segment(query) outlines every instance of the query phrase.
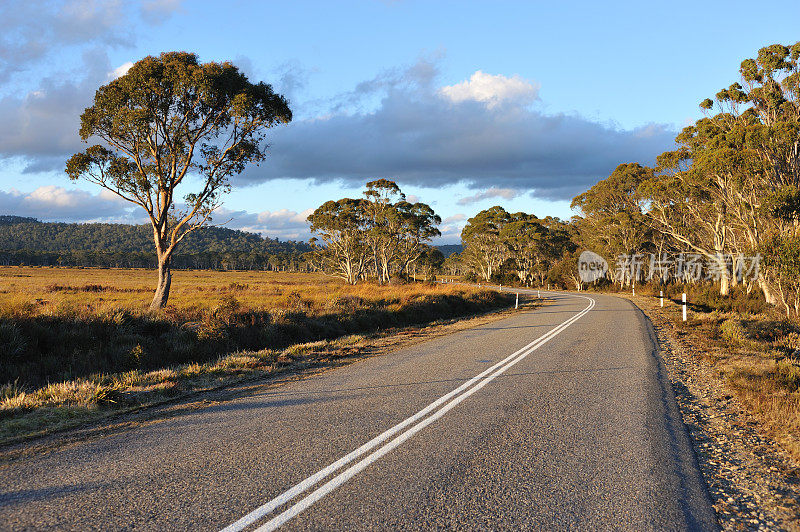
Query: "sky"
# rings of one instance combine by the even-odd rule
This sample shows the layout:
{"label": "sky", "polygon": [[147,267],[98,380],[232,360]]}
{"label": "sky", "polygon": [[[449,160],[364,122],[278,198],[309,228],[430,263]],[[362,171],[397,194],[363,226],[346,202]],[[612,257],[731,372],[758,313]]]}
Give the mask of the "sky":
{"label": "sky", "polygon": [[133,61],[175,49],[197,53],[202,61],[233,61],[252,81],[265,81],[290,100],[293,123],[270,130],[268,160],[230,179],[233,186],[214,222],[284,240],[309,238],[306,216],[326,200],[360,196],[366,182],[380,177],[395,180],[411,200],[429,203],[443,219],[439,244],[456,243],[466,219],[498,203],[508,210],[570,218],[570,200],[627,161],[653,165],[656,155],[673,148],[676,133],[702,116],[697,103],[739,79],[738,65],[764,45],[800,41],[800,2],[694,2],[385,1],[182,1],[4,0],[0,5],[0,214],[31,216],[46,221],[143,223],[145,213],[89,183],[70,182],[64,172],[65,159],[86,147],[78,137],[79,117],[98,87],[125,73]]}

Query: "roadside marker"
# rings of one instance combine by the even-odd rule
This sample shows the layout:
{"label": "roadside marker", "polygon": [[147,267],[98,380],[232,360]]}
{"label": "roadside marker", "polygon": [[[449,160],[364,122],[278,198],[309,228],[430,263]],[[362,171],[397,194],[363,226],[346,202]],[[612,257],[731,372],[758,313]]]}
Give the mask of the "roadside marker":
{"label": "roadside marker", "polygon": [[515,309],[518,309],[519,297],[519,292],[517,292],[516,295]]}
{"label": "roadside marker", "polygon": [[663,290],[661,290],[660,293],[660,305],[663,309],[664,304],[663,297]]}
{"label": "roadside marker", "polygon": [[682,318],[684,322],[687,321],[687,305],[686,301],[687,301],[686,297],[686,293],[682,293]]}

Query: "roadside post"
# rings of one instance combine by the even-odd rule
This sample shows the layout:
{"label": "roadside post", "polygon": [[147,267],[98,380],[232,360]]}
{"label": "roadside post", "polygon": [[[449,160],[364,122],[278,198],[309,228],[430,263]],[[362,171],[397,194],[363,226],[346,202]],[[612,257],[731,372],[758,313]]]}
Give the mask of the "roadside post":
{"label": "roadside post", "polygon": [[682,293],[682,318],[684,322],[687,321],[687,305],[686,301],[687,301],[686,297],[686,293]]}
{"label": "roadside post", "polygon": [[537,298],[539,299],[541,298],[540,291],[541,290],[537,290]]}
{"label": "roadside post", "polygon": [[664,304],[663,297],[663,290],[661,290],[660,293],[660,305],[663,309]]}
{"label": "roadside post", "polygon": [[515,309],[518,309],[519,297],[519,292],[516,293]]}
{"label": "roadside post", "polygon": [[502,292],[502,284],[500,284],[499,287],[499,291]]}

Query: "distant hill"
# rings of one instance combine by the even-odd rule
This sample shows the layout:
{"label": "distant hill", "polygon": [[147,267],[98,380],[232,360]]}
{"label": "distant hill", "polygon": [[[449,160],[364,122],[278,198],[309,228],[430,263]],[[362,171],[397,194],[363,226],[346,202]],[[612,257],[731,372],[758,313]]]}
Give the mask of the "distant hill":
{"label": "distant hill", "polygon": [[[7,263],[93,265],[127,265],[148,267],[155,262],[151,226],[102,223],[57,223],[41,222],[35,219],[0,214],[0,261]],[[220,227],[206,227],[190,233],[175,251],[175,267],[220,268],[224,264],[239,268],[244,267],[261,269],[268,263],[275,265],[291,260],[297,262],[303,254],[312,248],[307,243],[266,238],[254,233]],[[108,264],[110,256],[114,257],[112,264]]]}
{"label": "distant hill", "polygon": [[0,225],[9,225],[21,223],[38,223],[38,220],[34,218],[16,216],[14,215],[0,215]]}
{"label": "distant hill", "polygon": [[450,245],[440,245],[435,247],[441,251],[445,257],[449,257],[451,255],[455,253],[461,253],[463,250],[463,246],[460,244],[454,244]]}

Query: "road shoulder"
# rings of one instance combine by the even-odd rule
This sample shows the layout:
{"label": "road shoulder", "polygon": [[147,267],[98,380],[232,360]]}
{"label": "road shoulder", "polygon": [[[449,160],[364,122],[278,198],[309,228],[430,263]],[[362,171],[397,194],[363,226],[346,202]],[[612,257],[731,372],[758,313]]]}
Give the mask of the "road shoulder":
{"label": "road shoulder", "polygon": [[757,430],[757,423],[751,418],[726,385],[725,380],[699,353],[691,335],[678,331],[674,324],[660,312],[655,299],[619,295],[631,301],[650,319],[657,337],[661,357],[666,367],[684,423],[687,428],[721,526],[725,530],[760,529],[800,530],[800,508],[797,503],[800,498],[800,469],[780,446]]}

